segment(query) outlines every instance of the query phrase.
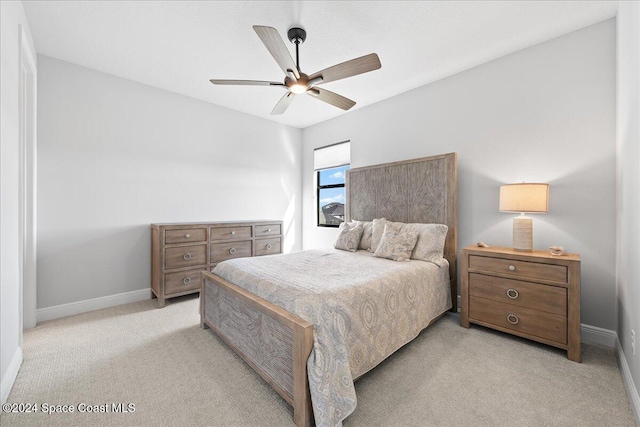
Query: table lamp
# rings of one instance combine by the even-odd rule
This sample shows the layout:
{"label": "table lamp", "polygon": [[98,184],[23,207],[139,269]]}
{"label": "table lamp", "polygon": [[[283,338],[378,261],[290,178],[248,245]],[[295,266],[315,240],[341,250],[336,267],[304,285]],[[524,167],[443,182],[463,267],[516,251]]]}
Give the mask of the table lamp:
{"label": "table lamp", "polygon": [[502,212],[513,212],[521,214],[513,220],[513,249],[517,251],[523,251],[528,252],[532,251],[533,245],[533,223],[532,218],[525,216],[525,213],[548,213],[548,205],[549,185],[541,183],[522,183],[520,184],[513,184],[501,185],[500,190],[499,210]]}

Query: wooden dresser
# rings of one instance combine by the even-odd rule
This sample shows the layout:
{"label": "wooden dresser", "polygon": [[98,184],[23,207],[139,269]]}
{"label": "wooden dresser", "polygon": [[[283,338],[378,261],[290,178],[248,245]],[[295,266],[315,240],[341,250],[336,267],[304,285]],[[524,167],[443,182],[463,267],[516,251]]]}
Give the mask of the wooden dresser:
{"label": "wooden dresser", "polygon": [[263,221],[216,222],[208,223],[181,223],[151,224],[152,236],[152,270],[151,291],[158,299],[158,307],[164,307],[166,299],[197,292],[200,288],[200,272],[204,270],[210,271],[220,262],[228,259],[276,254],[282,253],[282,221]]}
{"label": "wooden dresser", "polygon": [[576,254],[553,256],[545,251],[519,252],[509,248],[469,246],[463,249],[461,262],[462,284],[461,294],[462,304],[460,324],[468,329],[470,322],[567,350],[567,357],[573,361],[580,362],[580,257]]}

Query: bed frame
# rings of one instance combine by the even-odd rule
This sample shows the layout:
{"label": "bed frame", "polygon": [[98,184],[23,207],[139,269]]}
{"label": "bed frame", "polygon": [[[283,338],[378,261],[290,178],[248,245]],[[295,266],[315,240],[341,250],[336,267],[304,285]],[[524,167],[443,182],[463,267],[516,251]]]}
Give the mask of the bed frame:
{"label": "bed frame", "polygon": [[[201,328],[209,327],[221,338],[279,394],[293,407],[295,424],[299,427],[313,425],[314,421],[308,382],[306,362],[313,348],[313,324],[211,273],[202,272],[200,300]],[[375,218],[386,218],[391,221],[410,223],[442,223],[449,227],[444,254],[450,265],[452,312],[457,311],[457,179],[456,153],[442,155],[352,169],[347,172],[346,185],[346,221],[357,220],[369,221]]]}

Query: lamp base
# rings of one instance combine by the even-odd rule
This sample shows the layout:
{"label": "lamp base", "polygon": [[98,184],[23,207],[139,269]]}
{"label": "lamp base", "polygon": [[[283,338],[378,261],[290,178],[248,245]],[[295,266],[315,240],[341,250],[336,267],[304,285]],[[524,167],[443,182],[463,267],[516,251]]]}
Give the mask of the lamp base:
{"label": "lamp base", "polygon": [[531,252],[533,248],[533,223],[532,218],[522,215],[513,219],[513,249],[516,251]]}

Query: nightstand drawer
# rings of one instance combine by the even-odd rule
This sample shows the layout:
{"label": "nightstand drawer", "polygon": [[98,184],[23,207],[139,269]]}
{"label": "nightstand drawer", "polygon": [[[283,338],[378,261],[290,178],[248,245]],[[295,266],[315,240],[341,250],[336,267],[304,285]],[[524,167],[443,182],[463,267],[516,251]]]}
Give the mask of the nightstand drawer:
{"label": "nightstand drawer", "polygon": [[511,275],[515,277],[524,277],[566,283],[568,275],[567,267],[562,265],[545,264],[541,263],[496,258],[481,256],[469,255],[469,269],[479,270]]}
{"label": "nightstand drawer", "polygon": [[206,241],[207,232],[207,228],[197,228],[193,229],[183,229],[165,230],[165,244],[185,243],[196,242],[202,242]]}
{"label": "nightstand drawer", "polygon": [[206,266],[201,267],[203,268],[197,269],[165,274],[165,294],[172,294],[197,289],[200,287],[200,273],[202,270],[206,270]]}
{"label": "nightstand drawer", "polygon": [[491,276],[475,273],[469,273],[469,293],[471,296],[478,297],[529,308],[559,315],[566,316],[567,312],[567,292],[566,288],[527,282]]}
{"label": "nightstand drawer", "polygon": [[245,257],[252,257],[252,240],[247,241],[242,241],[222,243],[214,243],[210,244],[210,263],[218,263],[230,259]]}
{"label": "nightstand drawer", "polygon": [[542,338],[561,344],[567,344],[567,319],[566,317],[531,309],[498,302],[482,298],[470,297],[469,319],[478,321]]}
{"label": "nightstand drawer", "polygon": [[174,247],[167,247],[165,250],[165,270],[202,265],[207,265],[206,254],[206,244],[201,245]]}
{"label": "nightstand drawer", "polygon": [[259,256],[277,254],[281,254],[281,237],[265,239],[255,239],[255,256]]}

